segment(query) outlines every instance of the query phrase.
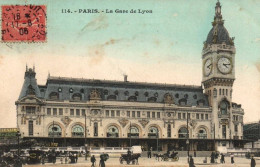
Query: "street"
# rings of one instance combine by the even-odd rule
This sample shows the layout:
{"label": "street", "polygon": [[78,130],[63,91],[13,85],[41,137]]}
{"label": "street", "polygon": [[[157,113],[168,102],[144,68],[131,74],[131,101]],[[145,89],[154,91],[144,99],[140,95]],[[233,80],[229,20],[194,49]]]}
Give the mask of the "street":
{"label": "street", "polygon": [[[124,161],[124,165],[120,164],[119,159],[120,158],[111,158],[106,161],[106,167],[126,167],[124,166],[130,167],[135,166],[142,167],[146,167],[150,166],[155,167],[188,167],[187,161],[187,157],[180,157],[179,161],[177,162],[170,162],[172,161],[167,162],[161,161],[157,161],[154,157],[150,159],[146,157],[143,157],[139,158],[139,165],[127,165]],[[204,161],[205,157],[196,157],[194,158],[195,166],[212,167],[218,166],[225,167],[233,166],[240,167],[249,167],[250,165],[250,159],[246,159],[245,157],[236,157],[234,158],[235,162],[235,164],[231,164],[230,159],[230,157],[225,157],[226,164],[220,164],[218,158],[218,163],[216,164],[210,164],[209,162],[209,158],[207,158],[207,164],[203,164],[203,159]],[[67,166],[86,166],[90,167],[91,166],[90,157],[86,162],[84,158],[85,157],[79,157],[78,163],[76,164],[61,164],[60,159],[57,159],[57,163],[56,164],[46,163],[45,166],[60,166],[58,167]],[[260,158],[255,158],[256,160],[257,167],[260,167]],[[26,165],[24,166],[31,167],[35,167],[42,166],[44,165],[38,164],[36,165]],[[96,167],[98,167],[99,162],[99,158],[97,158],[97,160]]]}

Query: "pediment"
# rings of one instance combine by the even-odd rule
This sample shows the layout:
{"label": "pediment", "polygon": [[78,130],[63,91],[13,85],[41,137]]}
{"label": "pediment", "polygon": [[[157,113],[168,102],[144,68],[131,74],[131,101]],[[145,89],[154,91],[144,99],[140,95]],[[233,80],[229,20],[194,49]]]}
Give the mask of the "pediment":
{"label": "pediment", "polygon": [[25,97],[24,97],[18,101],[16,102],[21,103],[27,103],[36,104],[34,103],[39,104],[43,104],[43,101],[40,99],[34,96],[27,96]]}

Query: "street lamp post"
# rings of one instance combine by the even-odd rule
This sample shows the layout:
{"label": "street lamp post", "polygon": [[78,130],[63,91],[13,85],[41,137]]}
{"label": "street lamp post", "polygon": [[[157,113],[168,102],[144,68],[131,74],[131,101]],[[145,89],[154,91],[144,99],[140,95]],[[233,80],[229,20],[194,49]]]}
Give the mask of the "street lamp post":
{"label": "street lamp post", "polygon": [[188,121],[188,111],[187,113],[187,135],[186,133],[187,138],[186,142],[187,148],[187,152],[188,162],[189,164],[189,134]]}
{"label": "street lamp post", "polygon": [[158,129],[157,130],[157,136],[156,134],[157,140],[157,154],[158,152],[159,143],[158,138],[159,138]]}
{"label": "street lamp post", "polygon": [[21,134],[18,130],[16,135],[17,137],[18,150],[17,153],[18,155],[19,160],[20,158],[20,138]]}
{"label": "street lamp post", "polygon": [[130,135],[129,133],[130,137],[130,147],[132,147],[132,142],[131,138],[132,136],[131,131],[132,127],[131,126],[131,121],[130,124]]}
{"label": "street lamp post", "polygon": [[87,132],[86,119],[86,112],[84,116],[85,116],[85,131],[84,136],[85,134],[84,138],[85,136],[85,143],[84,141],[85,145],[85,160],[87,160],[87,138],[86,140],[87,136]]}

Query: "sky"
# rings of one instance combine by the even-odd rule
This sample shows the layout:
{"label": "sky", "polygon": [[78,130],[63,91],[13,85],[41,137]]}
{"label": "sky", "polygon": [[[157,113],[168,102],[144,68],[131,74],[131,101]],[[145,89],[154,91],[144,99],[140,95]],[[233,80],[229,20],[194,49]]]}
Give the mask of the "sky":
{"label": "sky", "polygon": [[[158,83],[166,83],[192,85],[201,85],[202,75],[202,65],[201,52],[208,33],[212,27],[211,23],[214,17],[216,0],[87,0],[43,0],[39,1],[25,0],[10,0],[6,1],[0,0],[0,5],[26,4],[47,5],[47,41],[40,43],[0,43],[0,69],[1,73],[0,88],[0,117],[5,119],[0,120],[0,128],[16,126],[16,109],[15,102],[18,98],[23,82],[26,63],[31,68],[35,64],[37,82],[42,85],[46,83],[48,72],[52,76],[56,76],[113,80],[123,80],[123,75],[127,73],[129,81],[134,81]],[[224,25],[229,33],[230,37],[235,37],[236,56],[235,61],[236,78],[233,88],[233,101],[242,105],[245,111],[244,122],[256,121],[260,119],[260,23],[260,0],[220,0],[222,7],[222,16],[225,21]],[[62,13],[62,9],[69,9],[74,12],[83,9],[97,9],[101,11],[112,10],[114,13]],[[152,11],[152,13],[129,13],[131,9]],[[128,10],[128,13],[115,13],[116,9],[121,10]]]}

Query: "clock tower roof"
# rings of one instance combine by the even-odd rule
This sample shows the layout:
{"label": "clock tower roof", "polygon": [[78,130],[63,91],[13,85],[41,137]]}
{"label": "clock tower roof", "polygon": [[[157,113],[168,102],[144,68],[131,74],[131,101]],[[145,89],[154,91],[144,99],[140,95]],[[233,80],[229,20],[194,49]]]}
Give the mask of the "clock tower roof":
{"label": "clock tower roof", "polygon": [[222,20],[221,7],[219,0],[216,4],[215,11],[214,21],[212,23],[212,28],[208,34],[207,38],[205,42],[206,46],[208,44],[220,44],[225,43],[227,45],[234,45],[234,41],[233,43],[234,38],[230,38],[229,34],[227,30],[224,26],[224,20]]}

